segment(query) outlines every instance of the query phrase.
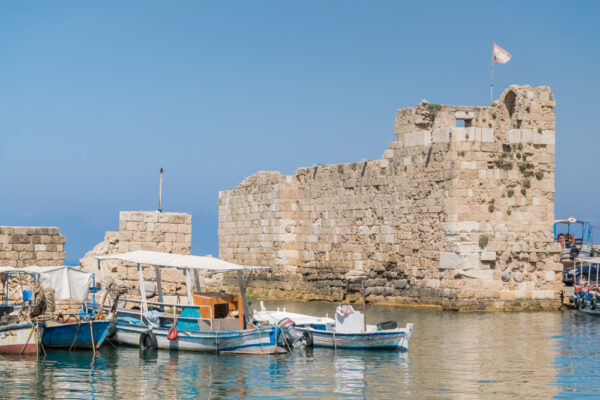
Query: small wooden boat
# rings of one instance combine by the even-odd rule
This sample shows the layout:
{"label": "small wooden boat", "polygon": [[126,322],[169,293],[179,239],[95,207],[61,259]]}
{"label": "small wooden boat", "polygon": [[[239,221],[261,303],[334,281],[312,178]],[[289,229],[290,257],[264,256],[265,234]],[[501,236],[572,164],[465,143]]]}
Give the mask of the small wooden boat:
{"label": "small wooden boat", "polygon": [[[257,327],[249,324],[242,273],[245,270],[270,269],[266,267],[245,267],[211,257],[172,254],[139,250],[133,252],[100,256],[98,260],[117,260],[137,265],[141,300],[121,297],[116,307],[113,303],[115,325],[110,330],[108,337],[120,344],[140,347],[142,349],[156,349],[176,351],[199,351],[221,353],[252,354],[274,354],[286,351],[278,345],[281,330],[276,326]],[[223,293],[201,293],[198,271],[219,272],[237,271],[240,282],[241,296],[234,296]],[[180,268],[186,277],[187,297],[187,304],[177,304],[163,302],[160,270],[164,268]],[[147,300],[142,269],[144,265],[155,266],[158,301],[152,302]],[[192,289],[192,272],[195,280],[195,294]],[[127,308],[133,302],[137,309]]]}
{"label": "small wooden boat", "polygon": [[22,322],[24,323],[19,323],[3,325],[0,326],[0,353],[15,354],[35,354],[39,351],[39,347],[44,329],[43,325],[36,322]]}

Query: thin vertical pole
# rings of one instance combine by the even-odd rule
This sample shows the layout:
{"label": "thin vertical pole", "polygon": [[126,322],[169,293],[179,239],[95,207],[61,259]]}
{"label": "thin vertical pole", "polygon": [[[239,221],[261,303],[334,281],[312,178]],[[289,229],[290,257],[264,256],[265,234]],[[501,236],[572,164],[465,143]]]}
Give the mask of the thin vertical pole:
{"label": "thin vertical pole", "polygon": [[363,324],[363,332],[367,332],[367,310],[365,294],[366,290],[365,289],[365,282],[366,281],[362,280],[361,285],[361,289],[363,305],[363,319],[364,317]]}
{"label": "thin vertical pole", "polygon": [[96,303],[96,289],[95,274],[92,274],[93,284],[93,299],[92,312],[93,314],[97,311],[95,309]]}
{"label": "thin vertical pole", "polygon": [[147,301],[144,287],[143,272],[141,267],[140,264],[137,264],[138,276],[139,280],[140,292],[142,302],[142,306],[140,312],[140,320],[142,320],[143,314],[144,312],[148,311],[147,305]]}
{"label": "thin vertical pole", "polygon": [[192,284],[190,274],[190,272],[188,268],[184,268],[183,271],[184,274],[186,279],[186,287],[187,291],[188,305],[192,305],[194,304],[193,297],[192,288]]}
{"label": "thin vertical pole", "polygon": [[199,270],[195,269],[193,270],[194,276],[194,281],[195,289],[195,293],[200,294],[201,292],[201,288],[198,271]]}
{"label": "thin vertical pole", "polygon": [[494,55],[493,50],[494,52],[494,46],[492,46],[491,68],[491,76],[490,95],[490,106],[493,105],[493,89],[494,71]]}
{"label": "thin vertical pole", "polygon": [[163,172],[163,168],[160,168],[160,173],[159,190],[158,212],[162,212],[161,202],[162,198],[162,190]]}
{"label": "thin vertical pole", "polygon": [[[160,303],[163,303],[163,294],[161,276],[160,266],[155,266],[155,270],[157,287],[158,298]],[[160,310],[164,312],[164,305],[161,304],[160,309]]]}

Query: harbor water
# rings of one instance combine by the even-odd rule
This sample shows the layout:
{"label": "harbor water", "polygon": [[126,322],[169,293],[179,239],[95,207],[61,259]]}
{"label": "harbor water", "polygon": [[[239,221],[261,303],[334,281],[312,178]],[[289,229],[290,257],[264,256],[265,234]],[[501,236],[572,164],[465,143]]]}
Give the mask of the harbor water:
{"label": "harbor water", "polygon": [[[406,398],[504,399],[509,398],[596,398],[600,392],[600,319],[573,312],[460,313],[373,306],[368,311],[369,324],[396,319],[402,327],[407,322],[413,322],[415,327],[407,353],[376,351],[309,349],[276,356],[252,356],[156,351],[141,352],[134,348],[116,348],[107,342],[94,357],[91,351],[47,351],[46,357],[0,357],[0,398],[121,398],[168,399],[172,398],[259,399],[300,398],[304,399],[371,398],[375,399]],[[301,303],[264,301],[269,309],[286,306],[287,310],[323,316],[327,313],[332,317],[336,305],[324,303]]]}

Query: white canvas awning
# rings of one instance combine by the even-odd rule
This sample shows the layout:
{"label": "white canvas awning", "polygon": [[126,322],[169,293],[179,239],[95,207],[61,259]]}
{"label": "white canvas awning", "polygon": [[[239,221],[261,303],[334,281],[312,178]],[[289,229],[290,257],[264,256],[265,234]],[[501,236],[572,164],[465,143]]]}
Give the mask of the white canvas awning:
{"label": "white canvas awning", "polygon": [[100,260],[116,260],[145,265],[164,267],[185,268],[215,272],[224,272],[240,270],[267,270],[272,268],[270,267],[244,266],[229,262],[210,256],[183,255],[159,252],[140,250],[131,252],[107,255],[95,257]]}
{"label": "white canvas awning", "polygon": [[576,262],[585,263],[596,263],[600,264],[600,257],[581,257],[576,259]]}
{"label": "white canvas awning", "polygon": [[59,300],[72,298],[82,302],[87,299],[89,288],[92,284],[92,274],[74,267],[64,266],[31,266],[22,268],[8,267],[0,267],[0,273],[21,272],[25,272],[35,274],[39,274],[40,280],[42,287],[49,287],[55,290],[55,299]]}

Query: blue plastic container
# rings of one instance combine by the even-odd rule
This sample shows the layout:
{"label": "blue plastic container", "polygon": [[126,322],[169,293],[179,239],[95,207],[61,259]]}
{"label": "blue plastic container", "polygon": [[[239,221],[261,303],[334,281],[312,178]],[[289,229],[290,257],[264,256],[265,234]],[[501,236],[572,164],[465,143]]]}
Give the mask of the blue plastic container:
{"label": "blue plastic container", "polygon": [[33,299],[33,291],[31,290],[23,290],[23,301],[32,301]]}

